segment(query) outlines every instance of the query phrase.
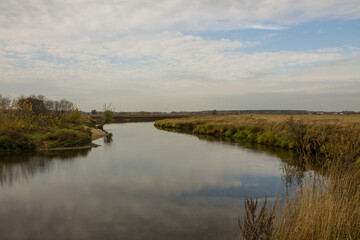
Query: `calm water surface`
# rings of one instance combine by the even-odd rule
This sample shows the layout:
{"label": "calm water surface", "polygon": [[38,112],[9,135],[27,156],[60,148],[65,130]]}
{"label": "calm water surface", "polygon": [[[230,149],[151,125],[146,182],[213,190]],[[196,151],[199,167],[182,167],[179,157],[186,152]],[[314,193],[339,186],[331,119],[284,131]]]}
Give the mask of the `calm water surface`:
{"label": "calm water surface", "polygon": [[275,197],[283,185],[281,175],[284,164],[278,156],[284,156],[238,146],[237,144],[202,140],[194,136],[157,130],[152,123],[129,123],[127,124],[112,124],[105,126],[113,132],[112,141],[96,140],[102,146],[91,150],[54,152],[38,155],[12,155],[0,156],[0,239],[233,239],[237,226],[237,217],[242,214],[243,199],[247,196],[260,197]]}

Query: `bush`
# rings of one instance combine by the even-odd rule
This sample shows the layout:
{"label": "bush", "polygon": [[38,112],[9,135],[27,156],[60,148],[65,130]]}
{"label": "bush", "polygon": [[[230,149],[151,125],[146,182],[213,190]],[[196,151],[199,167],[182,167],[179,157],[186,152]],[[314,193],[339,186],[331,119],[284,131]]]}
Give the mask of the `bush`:
{"label": "bush", "polygon": [[69,122],[76,123],[80,123],[82,119],[82,115],[78,109],[71,111],[68,115],[67,119]]}
{"label": "bush", "polygon": [[63,130],[58,130],[57,132],[50,134],[48,134],[48,139],[51,140],[55,140],[55,142],[49,146],[52,148],[59,147],[73,147],[85,145],[91,143],[91,137],[88,132],[83,132],[71,130],[61,129]]}
{"label": "bush", "polygon": [[113,116],[113,112],[109,110],[106,110],[104,113],[105,124],[110,123],[112,122]]}
{"label": "bush", "polygon": [[7,130],[0,132],[0,151],[6,151],[4,152],[15,151],[27,151],[34,150],[36,147],[35,141],[32,140],[22,133],[18,131],[10,130]]}

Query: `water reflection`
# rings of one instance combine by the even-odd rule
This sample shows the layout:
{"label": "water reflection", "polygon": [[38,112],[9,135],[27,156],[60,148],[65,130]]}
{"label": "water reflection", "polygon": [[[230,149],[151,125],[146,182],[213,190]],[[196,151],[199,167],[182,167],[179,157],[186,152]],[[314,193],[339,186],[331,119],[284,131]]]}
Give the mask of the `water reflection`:
{"label": "water reflection", "polygon": [[[175,133],[180,134],[190,135],[196,137],[200,140],[208,141],[212,143],[229,144],[234,144],[242,148],[251,152],[267,153],[271,156],[277,156],[283,161],[293,166],[298,166],[299,155],[294,151],[287,149],[259,144],[246,142],[240,139],[233,139],[229,137],[221,136],[216,136],[218,137],[207,135],[193,134],[192,132],[188,132],[180,131],[176,129],[170,129],[164,130],[160,128],[156,128],[162,131],[166,131]],[[305,171],[304,167],[302,170]]]}
{"label": "water reflection", "polygon": [[111,145],[112,141],[113,141],[112,136],[113,138],[113,134],[111,133],[107,135],[103,138],[104,140],[104,144],[107,145]]}
{"label": "water reflection", "polygon": [[52,170],[58,161],[67,162],[71,162],[77,157],[86,157],[91,149],[82,149],[80,150],[58,151],[46,151],[38,153],[14,154],[8,154],[4,153],[0,155],[0,185],[11,185],[17,182],[27,182],[36,174],[40,172],[48,172]]}
{"label": "water reflection", "polygon": [[[223,195],[241,197],[256,196],[260,198],[269,197],[274,197],[283,194],[287,195],[291,193],[292,190],[302,184],[306,170],[304,167],[299,166],[299,155],[294,151],[282,148],[263,145],[262,144],[250,143],[240,140],[233,139],[228,137],[219,137],[204,135],[194,134],[191,132],[182,132],[175,129],[168,129],[167,131],[180,134],[190,135],[196,137],[200,140],[211,142],[211,144],[232,144],[240,147],[245,151],[256,153],[265,153],[270,156],[276,156],[283,161],[280,168],[283,191],[282,193],[279,189],[270,193],[265,190],[267,189],[271,189],[273,184],[277,182],[278,178],[276,177],[272,179],[267,177],[262,181],[262,185],[256,186],[250,186],[249,188],[243,187],[232,187],[221,190],[217,189],[213,191],[205,190],[200,194],[215,195]],[[160,130],[164,129],[158,128]]]}
{"label": "water reflection", "polygon": [[255,149],[239,147],[238,143],[231,143],[199,139],[193,136],[166,132],[155,129],[151,123],[138,123],[134,124],[112,124],[107,126],[113,133],[112,139],[100,139],[95,142],[105,146],[82,152],[72,152],[73,156],[59,156],[62,152],[46,153],[54,156],[9,156],[1,160],[1,170],[2,186],[0,186],[0,239],[166,239],[228,239],[233,237],[237,223],[237,218],[241,214],[243,198],[248,196],[259,197],[275,197],[282,188],[282,168],[290,165],[280,160],[279,155],[285,157],[285,153],[280,151]]}

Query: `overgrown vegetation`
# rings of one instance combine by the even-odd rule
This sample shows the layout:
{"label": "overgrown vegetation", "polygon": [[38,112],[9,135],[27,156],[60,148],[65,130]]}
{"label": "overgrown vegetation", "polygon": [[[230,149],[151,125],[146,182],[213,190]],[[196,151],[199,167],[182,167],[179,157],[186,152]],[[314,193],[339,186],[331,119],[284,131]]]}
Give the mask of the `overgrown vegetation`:
{"label": "overgrown vegetation", "polygon": [[6,152],[19,151],[31,151],[41,149],[64,147],[82,146],[91,143],[91,132],[84,127],[87,120],[73,104],[65,99],[58,101],[47,100],[44,96],[40,95],[36,96],[34,95],[26,97],[22,96],[13,100],[8,97],[0,96],[0,151]]}
{"label": "overgrown vegetation", "polygon": [[[354,143],[347,141],[343,141],[343,136],[338,136],[338,144],[344,144],[344,148],[348,150],[348,152],[337,151],[333,154],[321,159],[323,163],[322,167],[315,172],[313,172],[295,184],[299,184],[294,192],[286,194],[281,200],[285,203],[277,211],[269,210],[269,206],[265,202],[260,209],[256,206],[247,204],[245,207],[245,212],[251,212],[251,215],[245,214],[243,218],[245,222],[239,222],[239,235],[238,239],[331,239],[360,239],[360,163],[358,159],[359,155],[359,148],[353,148]],[[292,180],[297,174],[301,174],[296,167],[289,171],[288,169],[285,173],[286,183],[292,185]],[[264,212],[269,214],[275,221],[262,221],[263,225],[256,224],[256,222],[247,220],[248,219],[263,219]],[[309,155],[301,155],[302,163],[307,163]],[[272,229],[272,232],[266,232],[262,229]],[[252,202],[253,198],[248,198],[247,202]],[[310,160],[313,161],[314,157],[313,155]]]}
{"label": "overgrown vegetation", "polygon": [[92,116],[90,117],[89,124],[93,127],[98,128],[102,130],[104,130],[103,127],[105,124],[112,123],[113,121],[113,116],[115,111],[115,107],[114,106],[113,108],[111,103],[109,104],[104,104],[102,114],[97,114],[99,113],[95,110],[92,110],[91,112]]}
{"label": "overgrown vegetation", "polygon": [[[276,210],[265,201],[262,206],[258,206],[258,202],[252,198],[245,199],[245,214],[239,221],[239,239],[360,239],[360,115],[344,116],[322,116],[250,115],[242,115],[240,116],[210,116],[158,121],[155,125],[160,128],[166,129],[171,128],[180,131],[191,131],[191,133],[218,136],[228,136],[234,139],[240,139],[245,142],[252,142],[293,149],[299,153],[298,167],[290,166],[286,169],[284,179],[287,186],[293,184],[297,186],[278,199],[282,204],[278,204]],[[304,176],[302,169],[316,169]]]}

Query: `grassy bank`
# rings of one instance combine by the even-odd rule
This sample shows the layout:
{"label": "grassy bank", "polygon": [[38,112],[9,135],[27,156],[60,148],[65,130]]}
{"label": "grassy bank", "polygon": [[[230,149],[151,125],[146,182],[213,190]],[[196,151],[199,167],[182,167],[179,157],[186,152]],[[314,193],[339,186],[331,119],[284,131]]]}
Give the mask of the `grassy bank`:
{"label": "grassy bank", "polygon": [[257,143],[274,146],[280,146],[286,148],[294,148],[295,143],[288,135],[283,125],[276,121],[270,121],[266,118],[261,118],[256,115],[252,116],[199,116],[182,119],[167,119],[154,122],[156,127],[164,129],[176,129],[180,131],[192,132],[192,133],[201,135],[220,136],[229,137],[235,139],[240,139],[246,142],[253,143]]}
{"label": "grassy bank", "polygon": [[[221,137],[228,137],[238,141],[242,141],[246,143],[256,143],[271,146],[296,150],[303,155],[318,162],[322,165],[320,156],[324,157],[329,156],[335,152],[345,152],[353,148],[360,148],[359,142],[360,136],[360,115],[339,116],[331,115],[318,116],[310,115],[235,115],[231,116],[199,116],[180,119],[167,119],[154,122],[156,127],[162,129],[173,129],[182,132],[190,132],[194,134]],[[353,161],[354,156],[350,156],[351,160],[346,161]]]}
{"label": "grassy bank", "polygon": [[82,115],[74,106],[72,103],[65,100],[58,102],[54,102],[35,95],[30,97],[23,97],[13,100],[11,105],[9,104],[0,108],[0,152],[10,152],[33,151],[46,149],[83,146],[91,144],[91,131],[85,127],[89,120]]}

